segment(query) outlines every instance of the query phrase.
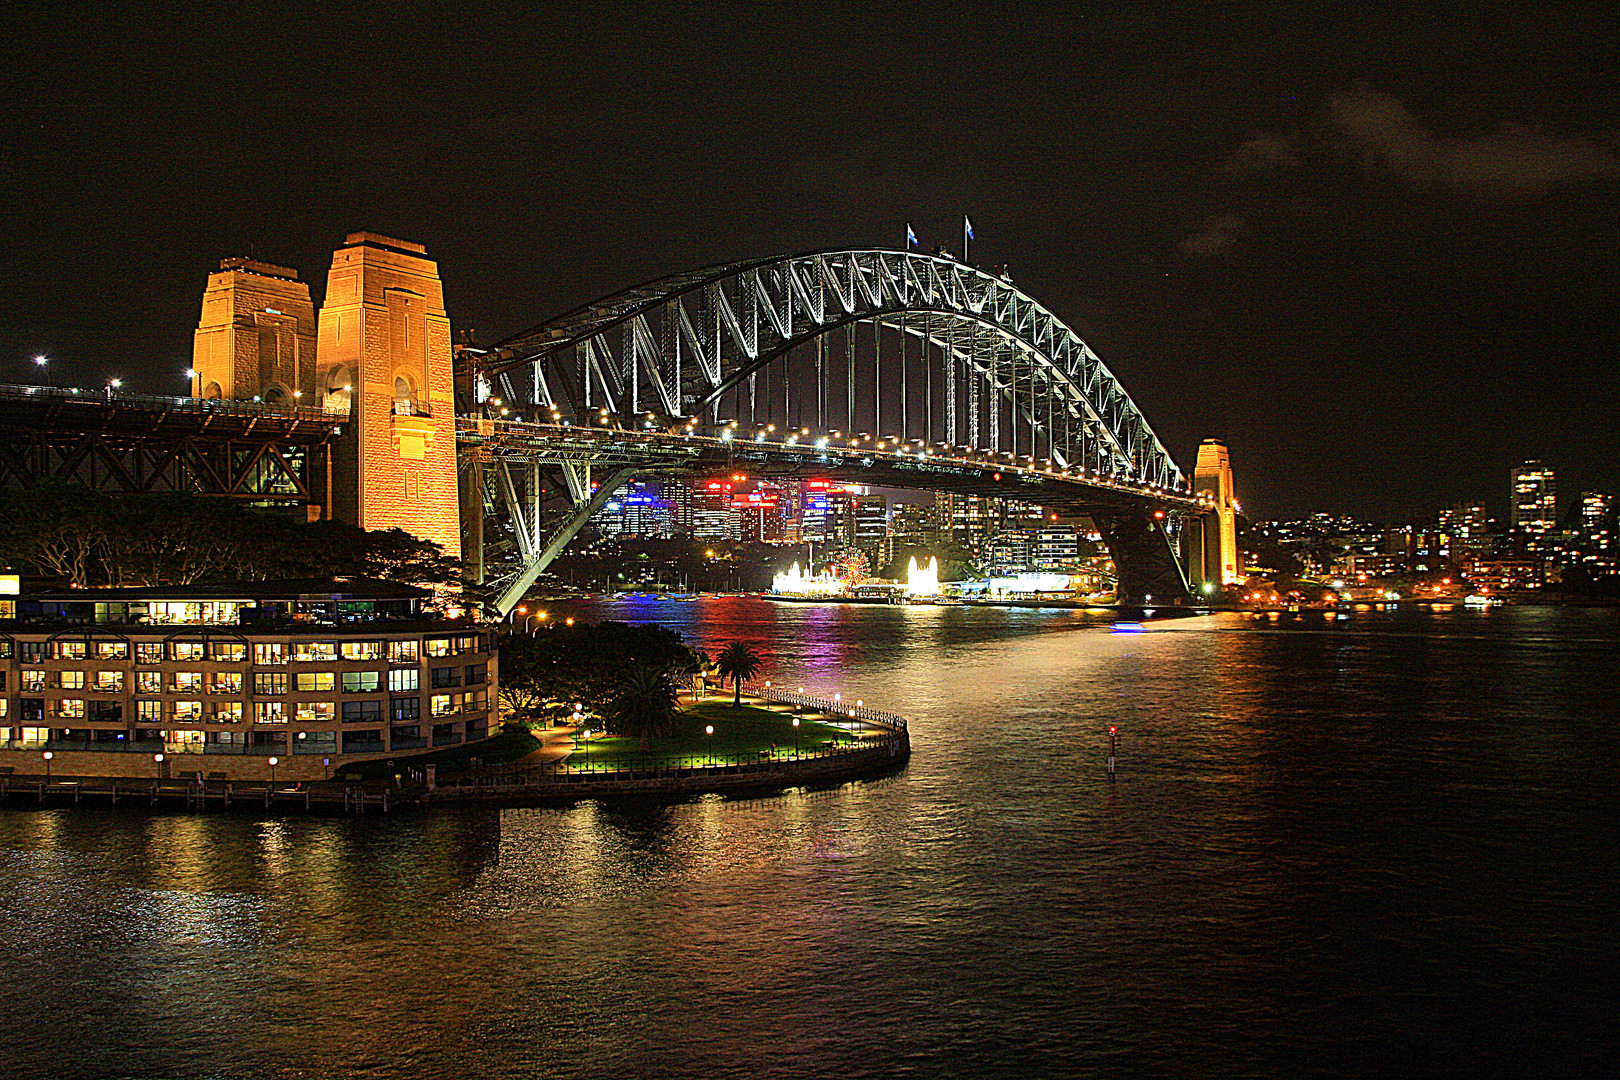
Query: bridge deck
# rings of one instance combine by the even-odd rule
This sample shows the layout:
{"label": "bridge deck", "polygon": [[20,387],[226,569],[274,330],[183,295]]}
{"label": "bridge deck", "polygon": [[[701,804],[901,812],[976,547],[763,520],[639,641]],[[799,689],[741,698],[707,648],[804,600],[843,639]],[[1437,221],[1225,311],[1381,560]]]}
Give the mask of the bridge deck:
{"label": "bridge deck", "polygon": [[1205,509],[1205,501],[1195,495],[1046,463],[963,451],[956,455],[929,451],[879,450],[870,445],[837,445],[830,440],[799,442],[793,435],[779,441],[733,438],[721,435],[464,418],[458,420],[458,445],[491,461],[555,463],[571,462],[646,468],[648,472],[691,474],[742,469],[752,476],[779,479],[833,479],[874,486],[946,491],[961,494],[1017,499],[1047,506],[1107,511],[1139,509],[1146,505],[1193,511]]}

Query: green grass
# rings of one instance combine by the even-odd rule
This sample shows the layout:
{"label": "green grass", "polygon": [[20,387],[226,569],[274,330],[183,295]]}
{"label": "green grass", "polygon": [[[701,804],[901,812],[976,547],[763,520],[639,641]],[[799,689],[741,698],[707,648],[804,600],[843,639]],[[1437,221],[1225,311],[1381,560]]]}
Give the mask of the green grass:
{"label": "green grass", "polygon": [[[582,745],[566,761],[571,768],[631,768],[651,764],[689,763],[694,764],[735,764],[762,760],[760,751],[769,751],[773,743],[780,754],[791,757],[796,747],[791,714],[748,706],[734,707],[728,703],[708,702],[681,709],[676,716],[672,736],[653,740],[645,754],[638,738],[607,737],[590,739],[588,753]],[[805,753],[823,750],[827,741],[850,742],[850,733],[819,721],[801,718],[796,745]],[[705,727],[713,725],[714,735],[706,734]]]}
{"label": "green grass", "polygon": [[401,753],[391,768],[385,759],[366,762],[344,768],[343,773],[359,772],[361,778],[367,780],[387,779],[409,767],[419,769],[428,764],[436,764],[441,773],[466,772],[472,758],[478,758],[482,764],[499,764],[517,760],[539,748],[541,743],[527,728],[509,724],[496,736],[487,740],[451,746],[427,753],[417,754]]}

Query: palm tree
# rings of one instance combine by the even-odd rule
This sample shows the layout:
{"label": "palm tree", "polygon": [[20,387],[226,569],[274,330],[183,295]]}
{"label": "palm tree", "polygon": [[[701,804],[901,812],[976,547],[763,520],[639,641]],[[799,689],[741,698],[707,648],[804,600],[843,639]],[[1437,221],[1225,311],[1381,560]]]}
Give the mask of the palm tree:
{"label": "palm tree", "polygon": [[749,644],[738,641],[733,641],[725,646],[715,660],[715,665],[723,680],[730,677],[734,683],[734,705],[740,706],[740,686],[742,681],[753,678],[762,667],[763,659]]}
{"label": "palm tree", "polygon": [[675,685],[667,668],[632,666],[621,676],[616,691],[603,710],[604,717],[613,729],[626,736],[639,736],[644,753],[649,749],[651,737],[668,735],[672,731],[674,714],[678,699]]}

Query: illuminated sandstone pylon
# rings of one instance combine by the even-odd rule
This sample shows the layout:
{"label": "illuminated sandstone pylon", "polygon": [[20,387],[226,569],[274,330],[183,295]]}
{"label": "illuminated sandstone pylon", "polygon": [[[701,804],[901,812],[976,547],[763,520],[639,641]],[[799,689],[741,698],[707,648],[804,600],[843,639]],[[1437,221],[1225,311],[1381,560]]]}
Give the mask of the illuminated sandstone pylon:
{"label": "illuminated sandstone pylon", "polygon": [[314,397],[335,419],[347,418],[348,430],[334,468],[335,515],[367,529],[399,528],[441,545],[446,556],[461,555],[450,332],[437,266],[419,244],[364,232],[351,234],[334,253],[319,321]]}
{"label": "illuminated sandstone pylon", "polygon": [[210,273],[203,297],[200,320],[194,336],[192,391],[193,397],[249,400],[255,398],[274,404],[303,403],[313,397],[315,361],[315,315],[308,284],[299,280],[296,270],[244,258],[223,259],[218,272]]}

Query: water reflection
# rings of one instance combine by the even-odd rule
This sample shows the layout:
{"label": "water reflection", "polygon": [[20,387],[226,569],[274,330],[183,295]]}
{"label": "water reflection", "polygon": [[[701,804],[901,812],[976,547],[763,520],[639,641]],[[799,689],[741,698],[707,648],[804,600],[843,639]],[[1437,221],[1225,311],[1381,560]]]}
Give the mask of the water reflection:
{"label": "water reflection", "polygon": [[[1620,887],[1613,845],[1620,753],[1611,719],[1613,612],[1365,613],[1347,621],[1199,617],[1120,636],[1085,613],[780,605],[731,600],[637,608],[712,649],[735,637],[767,642],[778,671],[909,715],[916,755],[905,774],[879,782],[767,799],[538,809],[448,808],[364,819],[12,806],[0,812],[1,1052],[16,1076],[232,1076],[1007,1075],[1409,1072],[1603,1072],[1613,1058],[1598,1021],[1619,1004],[1606,976],[1619,956],[1608,927]],[[89,1015],[70,1053],[45,1017]],[[1103,770],[1109,724],[1121,729],[1117,778]]]}

